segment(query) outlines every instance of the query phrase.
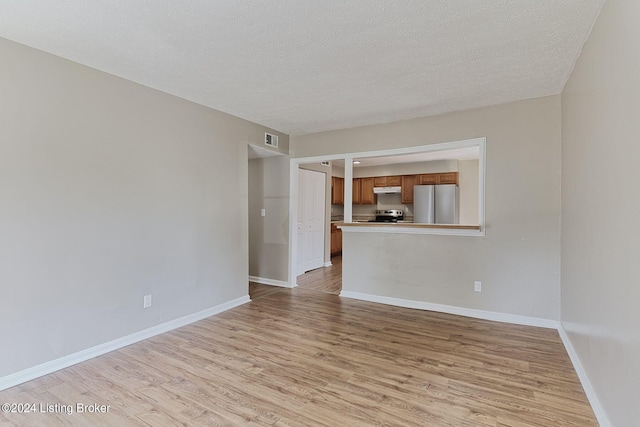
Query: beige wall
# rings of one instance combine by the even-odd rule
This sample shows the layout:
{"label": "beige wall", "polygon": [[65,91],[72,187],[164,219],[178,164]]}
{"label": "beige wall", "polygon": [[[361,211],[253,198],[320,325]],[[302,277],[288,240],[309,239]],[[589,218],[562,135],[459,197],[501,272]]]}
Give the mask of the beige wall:
{"label": "beige wall", "polygon": [[[301,157],[404,147],[460,140],[486,136],[486,237],[358,233],[343,233],[343,290],[504,313],[558,320],[560,311],[560,96],[553,96],[504,105],[394,123],[292,137],[292,154]],[[473,293],[473,280],[483,280],[483,293]]]}
{"label": "beige wall", "polygon": [[[247,187],[247,142],[261,143],[266,128],[0,38],[0,245],[0,342],[0,377],[247,295],[248,249]],[[143,310],[143,295],[153,294],[153,307]],[[288,151],[288,136],[279,133],[282,150]]]}
{"label": "beige wall", "polygon": [[633,0],[606,1],[562,96],[562,323],[613,426],[638,425],[640,418],[640,293],[639,247],[640,225],[640,170],[637,165],[640,155],[640,2]]}
{"label": "beige wall", "polygon": [[479,212],[478,214],[479,200],[479,160],[465,160],[459,161],[458,166],[459,178],[460,224],[478,224]]}
{"label": "beige wall", "polygon": [[435,161],[408,163],[382,165],[378,166],[358,167],[353,167],[353,174],[354,178],[365,177],[405,175],[429,173],[450,172],[458,171],[458,160],[436,160]]}
{"label": "beige wall", "polygon": [[[253,159],[249,161],[249,261],[249,275],[257,278],[274,280],[284,282],[288,281],[289,207],[289,156],[280,156],[257,159]],[[261,209],[265,209],[266,216],[261,217]]]}
{"label": "beige wall", "polygon": [[332,164],[331,169],[331,176],[344,178],[344,168],[336,165]]}

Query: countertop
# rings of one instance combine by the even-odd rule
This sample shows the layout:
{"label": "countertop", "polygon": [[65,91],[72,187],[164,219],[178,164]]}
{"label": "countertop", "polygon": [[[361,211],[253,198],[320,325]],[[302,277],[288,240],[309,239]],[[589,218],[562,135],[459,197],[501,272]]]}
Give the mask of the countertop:
{"label": "countertop", "polygon": [[401,227],[406,228],[441,229],[475,230],[480,230],[480,225],[447,224],[430,224],[406,222],[389,223],[381,222],[354,222],[350,223],[340,222],[334,222],[334,224],[339,227]]}

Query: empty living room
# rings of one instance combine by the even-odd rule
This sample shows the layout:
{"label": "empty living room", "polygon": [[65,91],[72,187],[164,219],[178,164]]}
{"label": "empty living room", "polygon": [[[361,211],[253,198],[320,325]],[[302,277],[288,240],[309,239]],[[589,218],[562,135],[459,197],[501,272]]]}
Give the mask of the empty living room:
{"label": "empty living room", "polygon": [[640,195],[640,2],[633,0],[425,0],[301,0],[184,2],[32,0],[0,4],[0,426],[96,425],[365,426],[640,426],[640,296],[638,258]]}

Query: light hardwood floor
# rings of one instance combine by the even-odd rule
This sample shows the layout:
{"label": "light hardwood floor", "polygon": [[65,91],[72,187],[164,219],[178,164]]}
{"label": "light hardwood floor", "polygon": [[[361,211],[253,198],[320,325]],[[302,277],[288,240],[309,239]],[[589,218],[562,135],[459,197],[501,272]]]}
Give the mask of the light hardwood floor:
{"label": "light hardwood floor", "polygon": [[[324,267],[313,270],[301,275],[296,278],[299,289],[303,289],[311,291],[322,292],[335,295],[339,295],[342,289],[342,256],[335,256],[331,259],[332,265],[328,267]],[[282,289],[281,287],[266,285],[254,282],[249,282],[249,294],[251,299],[254,300]]]}
{"label": "light hardwood floor", "polygon": [[342,288],[342,256],[335,256],[331,259],[332,265],[328,267],[322,267],[308,272],[297,277],[297,284],[300,289],[310,290],[338,295]]}
{"label": "light hardwood floor", "polygon": [[261,298],[265,296],[283,289],[282,287],[267,285],[255,282],[249,281],[249,295],[251,300],[255,300]]}
{"label": "light hardwood floor", "polygon": [[111,405],[107,414],[0,414],[1,425],[182,425],[363,426],[593,426],[597,424],[574,370],[555,330],[505,324],[425,311],[413,310],[342,298],[334,295],[300,289],[277,288],[240,307],[1,392],[0,403],[73,404],[77,402]]}

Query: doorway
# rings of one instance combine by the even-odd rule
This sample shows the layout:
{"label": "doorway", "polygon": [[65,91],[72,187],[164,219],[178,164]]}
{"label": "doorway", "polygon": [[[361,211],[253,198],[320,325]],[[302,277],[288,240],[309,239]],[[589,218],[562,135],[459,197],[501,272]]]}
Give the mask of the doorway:
{"label": "doorway", "polygon": [[325,173],[300,168],[298,175],[298,205],[297,228],[297,239],[298,243],[296,276],[321,267],[324,263],[325,241],[325,187],[326,177]]}

